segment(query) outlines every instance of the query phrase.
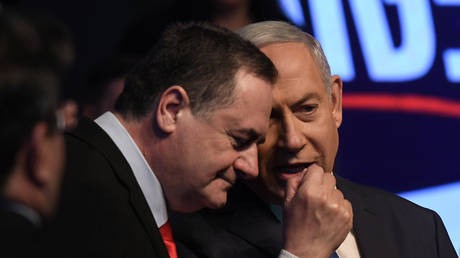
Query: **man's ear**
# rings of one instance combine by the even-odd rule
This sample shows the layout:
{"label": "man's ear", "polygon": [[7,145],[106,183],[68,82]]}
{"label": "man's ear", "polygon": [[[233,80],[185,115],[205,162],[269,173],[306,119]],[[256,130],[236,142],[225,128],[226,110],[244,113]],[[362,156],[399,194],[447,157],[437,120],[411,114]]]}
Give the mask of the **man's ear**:
{"label": "man's ear", "polygon": [[336,127],[339,128],[342,122],[342,92],[343,84],[341,78],[337,75],[333,75],[330,80],[331,90],[331,100],[330,98],[331,104],[331,109],[332,115],[335,121]]}
{"label": "man's ear", "polygon": [[35,185],[40,186],[46,183],[48,179],[49,175],[49,171],[44,167],[43,161],[47,151],[53,151],[48,149],[48,134],[49,126],[44,122],[38,122],[34,127],[31,133],[30,141],[27,145],[25,153],[26,171],[26,175],[29,180]]}
{"label": "man's ear", "polygon": [[168,134],[174,132],[177,124],[177,120],[180,116],[182,111],[186,109],[190,108],[190,101],[187,92],[180,86],[171,86],[163,92],[158,102],[156,113],[156,120],[159,129],[163,132]]}

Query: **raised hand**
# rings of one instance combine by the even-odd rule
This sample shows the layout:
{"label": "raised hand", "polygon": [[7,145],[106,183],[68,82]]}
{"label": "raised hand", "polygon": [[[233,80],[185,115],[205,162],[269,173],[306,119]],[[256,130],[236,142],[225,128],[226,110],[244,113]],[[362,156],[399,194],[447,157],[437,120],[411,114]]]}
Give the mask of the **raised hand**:
{"label": "raised hand", "polygon": [[306,173],[302,173],[295,177],[288,179],[286,187],[286,193],[284,205],[284,228],[285,250],[299,257],[305,258],[310,257],[329,257],[343,241],[352,228],[353,223],[353,213],[351,204],[336,187],[335,177],[329,172],[325,173],[321,167],[314,164],[308,167]]}

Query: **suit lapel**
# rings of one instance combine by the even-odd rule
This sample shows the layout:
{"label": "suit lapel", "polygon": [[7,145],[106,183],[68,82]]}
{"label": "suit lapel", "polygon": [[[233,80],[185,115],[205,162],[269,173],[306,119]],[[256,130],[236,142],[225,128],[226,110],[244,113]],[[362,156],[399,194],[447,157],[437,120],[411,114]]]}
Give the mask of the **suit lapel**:
{"label": "suit lapel", "polygon": [[252,192],[245,187],[242,186],[234,189],[237,193],[233,196],[234,198],[230,200],[229,209],[234,211],[231,221],[228,225],[227,230],[244,239],[264,253],[271,257],[277,257],[283,245],[282,232],[282,225],[276,218],[267,205]]}
{"label": "suit lapel", "polygon": [[382,215],[384,212],[379,205],[379,199],[375,196],[370,196],[361,190],[356,189],[357,185],[336,175],[337,182],[337,186],[343,193],[345,198],[349,200],[352,203],[354,216],[353,220],[353,231],[355,235],[360,253],[362,258],[371,257],[391,257],[391,251],[393,248],[391,244],[394,240],[391,239],[391,234],[389,234],[388,224]]}
{"label": "suit lapel", "polygon": [[[240,186],[234,188],[235,193],[230,196],[228,211],[233,211],[231,222],[227,225],[227,230],[239,236],[270,256],[275,258],[283,246],[282,231],[282,225],[275,217],[266,203],[265,203],[246,187]],[[395,240],[390,239],[390,234],[388,234],[387,224],[382,215],[383,213],[375,196],[369,196],[364,192],[357,189],[355,184],[336,175],[337,181],[337,186],[343,193],[346,198],[352,203],[354,215],[353,222],[353,229],[357,242],[360,253],[362,258],[371,257],[391,257],[391,251],[394,247],[390,244]]]}
{"label": "suit lapel", "polygon": [[99,150],[111,166],[116,176],[120,182],[127,190],[129,194],[130,203],[138,218],[141,222],[150,238],[153,245],[159,257],[169,257],[168,253],[153,217],[148,205],[128,163],[122,154],[107,134],[94,122],[88,119],[82,119],[79,123],[78,127],[72,134],[91,145],[95,148]]}

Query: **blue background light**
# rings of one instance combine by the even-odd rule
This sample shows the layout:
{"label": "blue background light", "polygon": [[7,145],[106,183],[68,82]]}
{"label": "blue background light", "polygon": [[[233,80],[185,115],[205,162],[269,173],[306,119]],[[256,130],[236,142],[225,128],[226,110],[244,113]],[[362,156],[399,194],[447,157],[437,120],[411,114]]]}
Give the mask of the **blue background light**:
{"label": "blue background light", "polygon": [[449,81],[452,82],[460,83],[460,49],[448,49],[443,53],[445,69],[446,69],[446,75]]}
{"label": "blue background light", "polygon": [[293,23],[302,28],[305,24],[305,20],[300,0],[280,0],[279,2],[281,7],[284,12],[289,18]]}

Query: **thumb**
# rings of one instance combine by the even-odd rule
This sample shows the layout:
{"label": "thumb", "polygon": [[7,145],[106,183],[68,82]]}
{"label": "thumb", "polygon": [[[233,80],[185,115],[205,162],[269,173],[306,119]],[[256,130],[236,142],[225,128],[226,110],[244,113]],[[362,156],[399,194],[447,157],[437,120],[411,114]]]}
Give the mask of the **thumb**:
{"label": "thumb", "polygon": [[286,183],[285,193],[284,206],[285,208],[289,207],[291,202],[295,195],[300,185],[305,174],[306,173],[300,173],[294,177],[289,178]]}

